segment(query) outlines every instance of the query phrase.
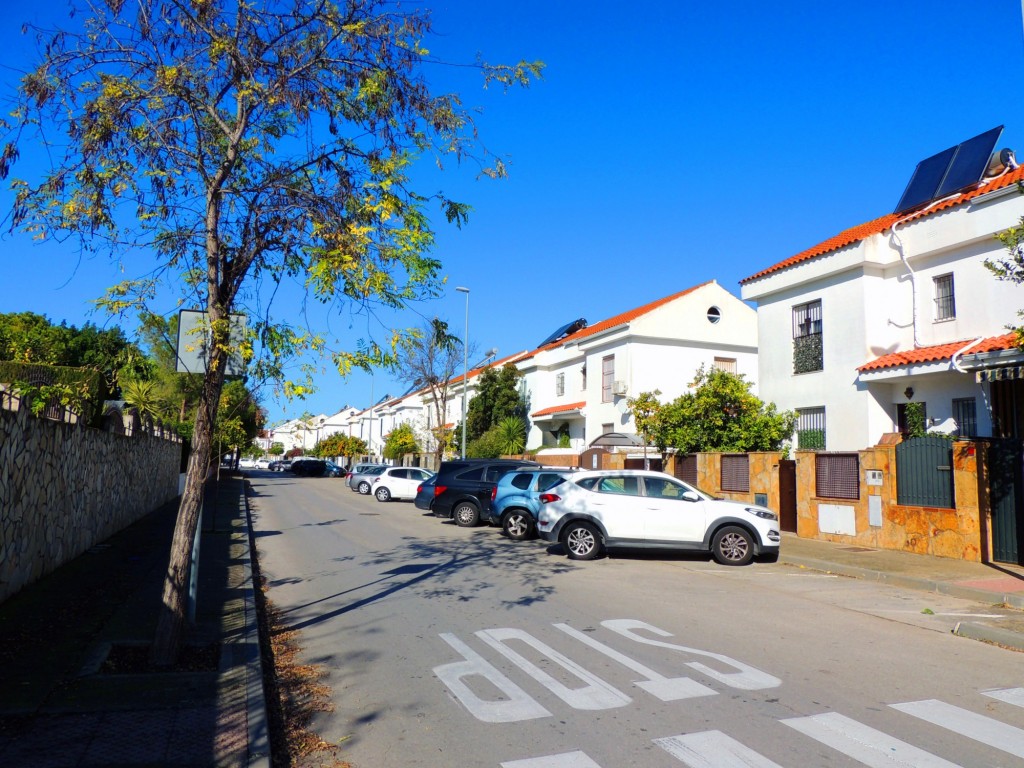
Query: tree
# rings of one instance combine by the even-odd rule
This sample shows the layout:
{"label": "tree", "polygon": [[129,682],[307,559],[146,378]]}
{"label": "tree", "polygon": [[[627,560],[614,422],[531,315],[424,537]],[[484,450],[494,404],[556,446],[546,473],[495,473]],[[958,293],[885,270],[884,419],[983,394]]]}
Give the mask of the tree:
{"label": "tree", "polygon": [[451,445],[451,430],[446,426],[449,403],[453,395],[451,379],[463,365],[462,341],[447,332],[447,323],[435,317],[431,322],[420,328],[406,343],[401,352],[399,368],[401,381],[428,394],[430,414],[426,436],[430,443],[428,447],[434,454],[438,465]]}
{"label": "tree", "polygon": [[[256,380],[277,379],[286,395],[304,394],[311,384],[285,380],[284,359],[305,349],[325,351],[323,337],[273,322],[269,309],[277,282],[298,275],[314,300],[400,308],[411,300],[440,293],[439,262],[428,255],[434,238],[426,206],[436,203],[449,222],[464,223],[469,207],[440,194],[428,196],[413,190],[408,170],[418,154],[463,159],[479,148],[470,114],[457,95],[433,93],[423,69],[433,61],[421,42],[432,32],[428,14],[373,0],[340,0],[335,4],[308,0],[140,0],[136,3],[79,1],[68,29],[39,34],[43,61],[23,79],[19,101],[11,114],[16,134],[0,153],[0,176],[6,176],[24,146],[41,139],[53,164],[39,181],[16,180],[13,225],[41,238],[80,237],[85,246],[130,254],[154,253],[156,264],[109,290],[102,305],[114,313],[149,308],[167,287],[204,310],[208,368],[198,397],[187,477],[176,526],[152,657],[157,664],[172,664],[183,640],[188,571],[228,355],[239,352]],[[383,348],[373,340],[330,354],[340,371],[392,362],[400,331]],[[542,71],[540,62],[508,66],[477,63],[486,84],[526,85]],[[247,338],[229,336],[229,314],[244,309],[252,296]],[[505,166],[498,160],[482,173],[503,176]],[[48,140],[52,129],[63,136],[60,142]]]}
{"label": "tree", "polygon": [[342,434],[332,434],[321,440],[314,446],[313,454],[322,457],[344,456],[349,458],[366,454],[368,450],[366,443],[362,439]]}
{"label": "tree", "polygon": [[750,392],[752,385],[741,376],[716,369],[700,368],[692,385],[693,390],[660,408],[655,439],[683,454],[705,451],[765,451],[780,450],[793,433],[796,422],[796,414],[789,412],[778,412],[774,404],[766,404]]}
{"label": "tree", "polygon": [[275,441],[271,443],[269,450],[269,454],[275,456],[281,456],[284,452],[284,446],[282,442]]}
{"label": "tree", "polygon": [[645,469],[649,468],[649,462],[646,455],[647,447],[653,438],[657,444],[659,449],[663,454],[666,447],[662,416],[663,407],[657,398],[661,393],[660,389],[655,391],[642,393],[635,398],[627,398],[627,405],[633,417],[638,433],[642,436],[644,443],[644,451]]}
{"label": "tree", "polygon": [[[1000,259],[985,259],[985,265],[999,280],[1012,282],[1017,285],[1024,283],[1024,216],[1019,221],[1018,226],[1011,227],[1004,232],[997,234],[997,238],[1006,248],[1007,254]],[[1024,348],[1024,324],[1014,328],[1018,346]],[[1020,310],[1017,314],[1024,319],[1024,310]],[[1018,183],[1021,192],[1024,192],[1024,187]]]}
{"label": "tree", "polygon": [[521,372],[512,364],[507,364],[499,369],[489,367],[483,370],[478,376],[476,393],[468,405],[467,430],[467,440],[475,440],[505,419],[511,417],[523,418],[525,409],[519,387],[519,381],[522,376]]}
{"label": "tree", "polygon": [[386,436],[383,451],[383,457],[396,461],[406,454],[419,453],[420,449],[411,425],[407,423],[401,423]]}

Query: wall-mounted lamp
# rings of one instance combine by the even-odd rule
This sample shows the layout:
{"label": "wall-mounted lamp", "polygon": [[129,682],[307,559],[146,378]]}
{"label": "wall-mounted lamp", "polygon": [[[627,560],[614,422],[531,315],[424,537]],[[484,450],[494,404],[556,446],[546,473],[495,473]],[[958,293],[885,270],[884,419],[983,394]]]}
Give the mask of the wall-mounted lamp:
{"label": "wall-mounted lamp", "polygon": [[908,400],[912,399],[914,395],[914,390],[912,387],[908,386],[903,393]]}

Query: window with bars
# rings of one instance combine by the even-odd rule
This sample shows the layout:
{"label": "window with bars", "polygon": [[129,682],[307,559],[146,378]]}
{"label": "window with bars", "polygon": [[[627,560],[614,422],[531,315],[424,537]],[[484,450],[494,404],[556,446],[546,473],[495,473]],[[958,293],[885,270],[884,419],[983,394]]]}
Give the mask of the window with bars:
{"label": "window with bars", "polygon": [[794,374],[823,370],[823,339],[822,305],[820,299],[804,304],[794,306],[792,312],[794,351]]}
{"label": "window with bars", "polygon": [[933,278],[935,311],[934,317],[936,322],[956,318],[953,273]]}
{"label": "window with bars", "polygon": [[977,436],[976,405],[976,398],[960,398],[952,400],[953,412],[953,417],[957,425],[957,429],[959,437],[972,437]]}
{"label": "window with bars", "polygon": [[714,368],[734,375],[738,373],[737,366],[737,360],[734,358],[714,357]]}
{"label": "window with bars", "polygon": [[565,373],[558,373],[555,378],[555,382],[556,396],[560,396],[564,395],[565,391]]}
{"label": "window with bars", "polygon": [[801,450],[824,450],[826,446],[825,407],[815,407],[811,408],[797,409],[797,422],[796,426],[797,442],[797,448]]}
{"label": "window with bars", "polygon": [[749,456],[745,454],[722,454],[721,459],[721,487],[722,491],[743,492],[749,492]]}
{"label": "window with bars", "polygon": [[612,392],[614,377],[614,355],[602,358],[602,402],[611,402],[613,398]]}
{"label": "window with bars", "polygon": [[816,483],[815,496],[825,498],[859,499],[860,482],[859,477],[859,458],[857,454],[828,454],[822,453],[815,456],[815,477]]}

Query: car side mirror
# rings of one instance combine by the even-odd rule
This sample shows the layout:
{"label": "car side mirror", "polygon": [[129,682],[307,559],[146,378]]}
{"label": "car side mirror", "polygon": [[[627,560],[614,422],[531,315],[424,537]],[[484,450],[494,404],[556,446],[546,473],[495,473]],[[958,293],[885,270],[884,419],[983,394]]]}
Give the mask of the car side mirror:
{"label": "car side mirror", "polygon": [[684,491],[681,498],[686,501],[695,502],[699,501],[700,499],[699,495],[692,491]]}

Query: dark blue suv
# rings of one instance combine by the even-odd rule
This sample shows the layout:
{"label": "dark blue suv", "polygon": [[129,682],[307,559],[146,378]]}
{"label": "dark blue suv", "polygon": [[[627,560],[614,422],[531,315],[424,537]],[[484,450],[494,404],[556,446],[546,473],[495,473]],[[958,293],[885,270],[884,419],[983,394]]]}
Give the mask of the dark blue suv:
{"label": "dark blue suv", "polygon": [[540,464],[532,461],[508,459],[461,459],[442,462],[434,480],[433,495],[428,497],[425,493],[418,494],[415,504],[418,508],[431,510],[435,516],[452,519],[461,527],[471,527],[479,524],[482,514],[489,510],[492,493],[500,478],[513,470],[530,467],[539,468]]}

